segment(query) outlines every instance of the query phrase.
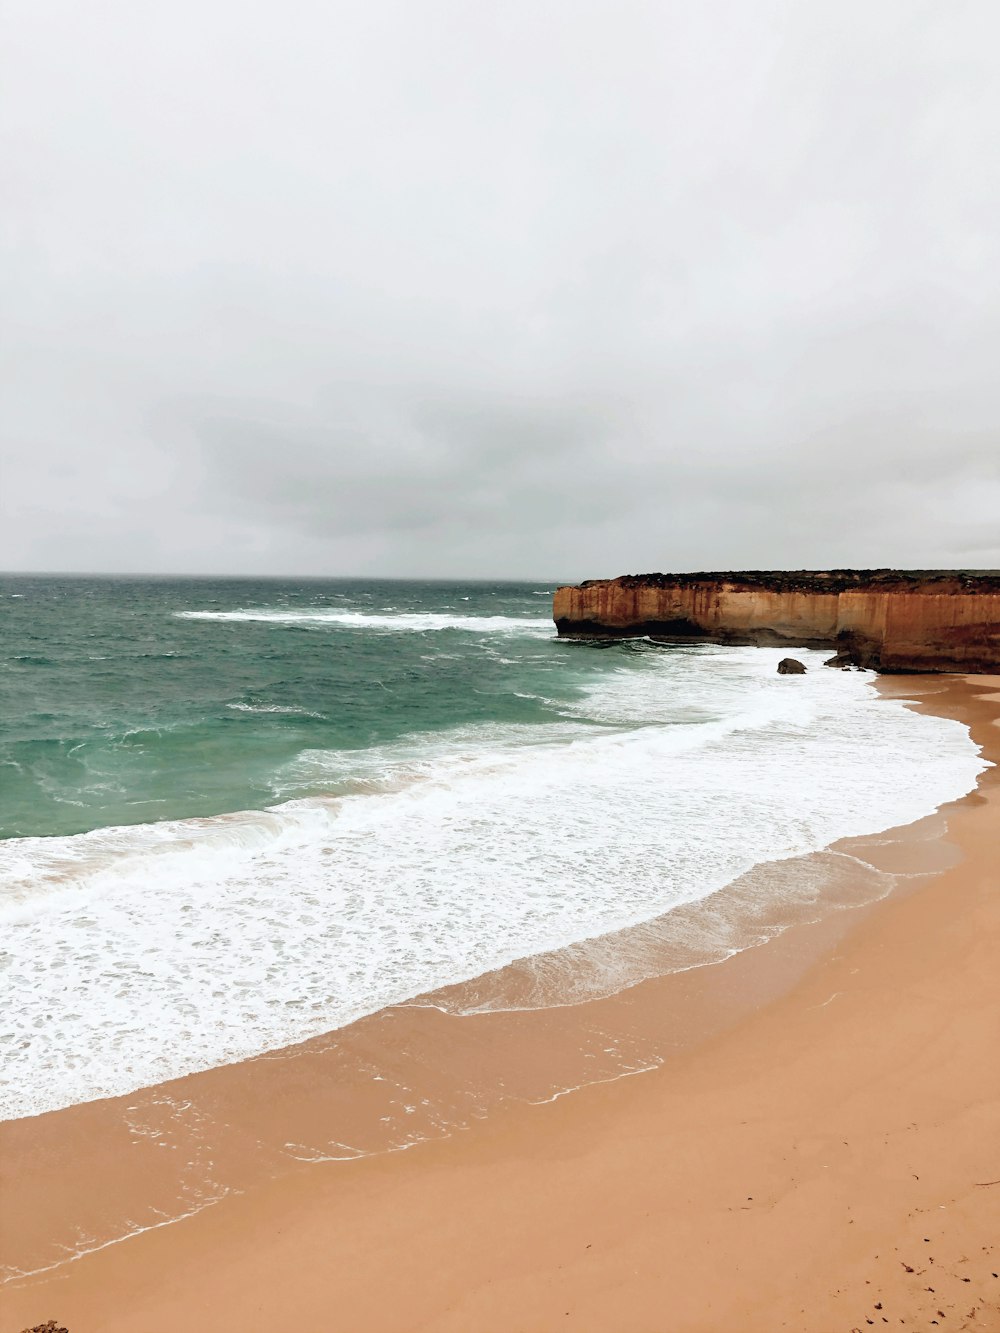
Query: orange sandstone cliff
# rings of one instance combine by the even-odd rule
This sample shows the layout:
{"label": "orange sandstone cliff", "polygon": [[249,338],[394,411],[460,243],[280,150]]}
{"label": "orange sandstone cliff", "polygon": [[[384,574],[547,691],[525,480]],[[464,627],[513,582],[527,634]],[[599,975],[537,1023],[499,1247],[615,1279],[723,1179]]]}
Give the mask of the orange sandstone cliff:
{"label": "orange sandstone cliff", "polygon": [[613,637],[646,636],[661,640],[835,648],[837,663],[872,667],[881,671],[1000,671],[1000,573],[951,571],[749,572],[633,575],[557,588],[552,612],[561,637]]}

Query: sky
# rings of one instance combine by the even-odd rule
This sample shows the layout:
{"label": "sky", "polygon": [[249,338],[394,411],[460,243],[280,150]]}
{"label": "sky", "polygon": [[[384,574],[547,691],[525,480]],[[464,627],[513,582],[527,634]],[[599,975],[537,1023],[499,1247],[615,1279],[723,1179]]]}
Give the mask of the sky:
{"label": "sky", "polygon": [[997,0],[277,0],[3,0],[0,34],[0,564],[6,570],[577,579],[656,570],[857,567],[1000,567],[1000,86]]}

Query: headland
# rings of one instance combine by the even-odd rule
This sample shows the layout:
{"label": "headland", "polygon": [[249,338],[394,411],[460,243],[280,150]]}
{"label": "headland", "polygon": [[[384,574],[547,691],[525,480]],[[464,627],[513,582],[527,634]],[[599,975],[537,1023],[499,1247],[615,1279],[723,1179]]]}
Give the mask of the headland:
{"label": "headland", "polygon": [[1000,669],[1000,573],[993,571],[902,571],[886,570],[768,571],[629,575],[559,587],[554,596],[553,615],[560,637],[616,637],[643,636],[670,641],[833,648],[835,665],[870,668],[883,672],[989,672]]}

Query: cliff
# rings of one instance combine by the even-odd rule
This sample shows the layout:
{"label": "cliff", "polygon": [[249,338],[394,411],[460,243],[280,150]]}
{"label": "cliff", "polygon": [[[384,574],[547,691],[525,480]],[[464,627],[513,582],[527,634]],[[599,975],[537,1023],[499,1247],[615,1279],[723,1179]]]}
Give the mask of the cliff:
{"label": "cliff", "polygon": [[559,635],[575,637],[649,636],[662,640],[835,648],[839,660],[887,672],[928,671],[992,672],[1000,670],[1000,573],[973,571],[841,571],[747,572],[635,575],[557,588],[552,611]]}

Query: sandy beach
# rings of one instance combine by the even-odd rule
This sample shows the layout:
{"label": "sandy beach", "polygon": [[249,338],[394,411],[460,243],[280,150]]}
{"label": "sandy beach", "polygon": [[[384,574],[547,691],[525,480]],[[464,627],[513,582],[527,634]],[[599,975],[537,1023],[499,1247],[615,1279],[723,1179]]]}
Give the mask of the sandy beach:
{"label": "sandy beach", "polygon": [[[55,1319],[72,1333],[310,1330],[649,1333],[789,1329],[830,1333],[874,1327],[1000,1329],[1000,896],[1000,769],[990,769],[974,793],[928,821],[841,848],[860,878],[881,872],[896,885],[888,898],[838,885],[840,911],[804,914],[775,940],[716,965],[661,977],[582,1005],[461,1017],[432,1006],[399,1006],[317,1042],[138,1093],[0,1126],[2,1262],[25,1273],[0,1287],[0,1333]],[[882,677],[877,688],[966,723],[991,760],[1000,760],[1000,677]],[[382,1084],[413,1088],[412,1130],[403,1136]]]}

